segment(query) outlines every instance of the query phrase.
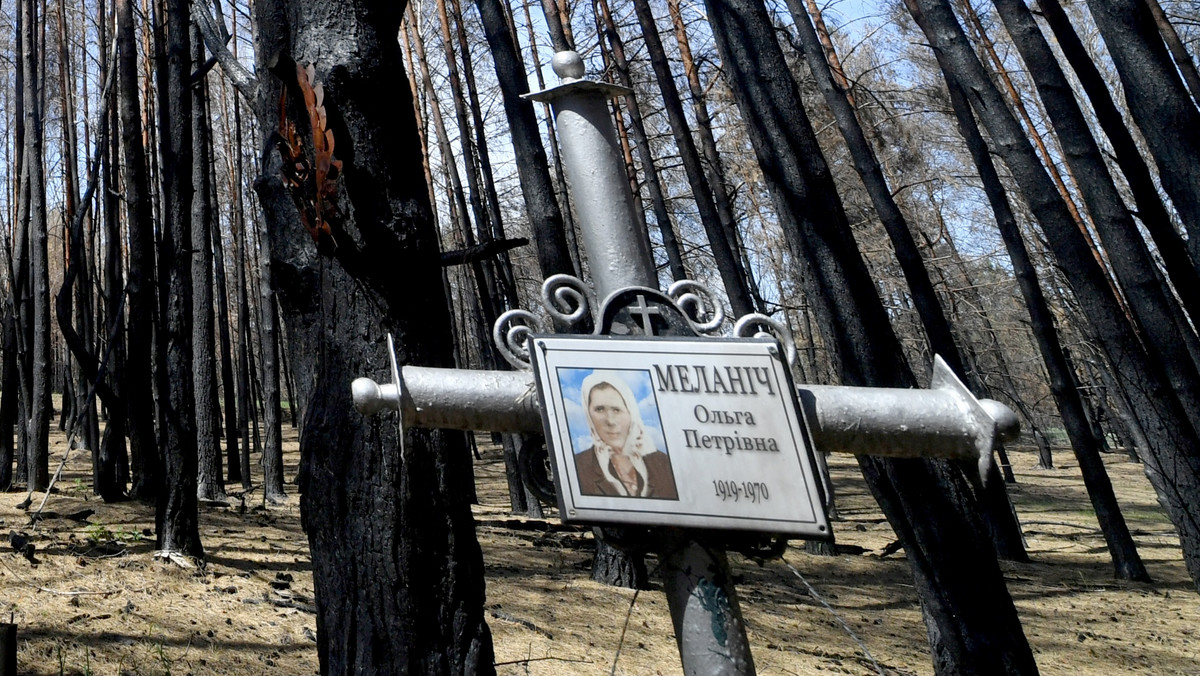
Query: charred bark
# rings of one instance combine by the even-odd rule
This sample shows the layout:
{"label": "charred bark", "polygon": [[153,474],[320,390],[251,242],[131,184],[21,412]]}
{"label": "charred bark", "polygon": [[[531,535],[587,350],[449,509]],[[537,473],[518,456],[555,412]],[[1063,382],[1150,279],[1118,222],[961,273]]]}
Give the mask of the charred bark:
{"label": "charred bark", "polygon": [[19,378],[16,339],[16,319],[11,309],[11,299],[5,297],[3,325],[3,351],[0,363],[0,490],[8,490],[13,484],[13,464],[15,456],[14,433],[18,415],[18,400]]}
{"label": "charred bark", "polygon": [[28,349],[29,389],[28,414],[23,421],[27,428],[23,452],[27,463],[27,482],[30,490],[44,490],[49,484],[49,425],[53,409],[50,398],[52,387],[48,242],[43,146],[44,123],[39,85],[38,49],[34,32],[40,19],[35,0],[23,0],[21,50],[23,54],[24,144],[23,172],[28,184],[28,249],[30,309],[26,326],[30,341]]}
{"label": "charred bark", "polygon": [[649,576],[643,555],[631,555],[607,542],[604,537],[601,529],[594,529],[596,545],[591,575],[593,582],[632,589],[647,589],[649,584]]}
{"label": "charred bark", "polygon": [[[250,343],[251,339],[249,297],[246,269],[248,263],[246,223],[243,195],[243,167],[240,156],[234,161],[232,238],[234,242],[235,286],[238,336],[237,345],[237,429],[235,434],[239,441],[236,458],[228,457],[227,475],[230,484],[239,480],[244,491],[248,491],[252,486],[250,458],[250,421],[254,415],[251,390]],[[239,100],[234,99],[235,147],[242,148],[242,129]],[[227,450],[231,452],[236,449],[231,444]]]}
{"label": "charred bark", "polygon": [[1200,263],[1200,113],[1184,86],[1149,9],[1142,0],[1088,0],[1088,5],[1122,82],[1127,106],[1157,164],[1163,189],[1168,194],[1189,234],[1188,246],[1194,263]]}
{"label": "charred bark", "polygon": [[670,14],[691,99],[696,132],[700,140],[705,164],[705,170],[722,227],[737,255],[742,269],[746,273],[745,280],[758,312],[765,313],[769,311],[760,291],[742,236],[735,218],[733,201],[713,130],[712,118],[708,108],[706,90],[701,82],[678,0],[668,0],[667,7]]}
{"label": "charred bark", "polygon": [[[105,212],[104,286],[107,290],[104,300],[104,313],[107,325],[106,333],[110,342],[109,386],[123,406],[116,410],[106,406],[106,424],[101,442],[99,463],[100,469],[97,491],[105,502],[114,502],[127,499],[127,487],[130,476],[128,448],[126,439],[128,415],[122,389],[122,376],[126,368],[126,342],[125,310],[129,293],[124,278],[123,243],[118,194],[115,187],[119,182],[119,121],[115,99],[108,112],[108,148],[104,155],[102,168]],[[116,78],[117,63],[109,65]]]}
{"label": "charred bark", "polygon": [[723,226],[713,196],[713,190],[701,164],[700,155],[692,136],[678,91],[661,41],[653,14],[647,0],[634,0],[633,4],[656,78],[672,132],[698,210],[698,214],[708,239],[718,272],[735,316],[741,316],[754,312],[755,308],[747,282],[748,271],[744,270],[734,251],[734,243]]}
{"label": "charred bark", "polygon": [[1200,420],[1200,373],[1189,349],[1189,340],[1195,348],[1196,336],[1175,300],[1164,287],[1148,248],[1116,188],[1100,150],[1074,97],[1073,91],[1023,0],[993,0],[1036,86],[1092,219],[1109,256],[1113,270],[1149,353],[1162,362],[1178,398],[1193,420]]}
{"label": "charred bark", "polygon": [[260,263],[259,291],[260,333],[264,438],[262,455],[264,502],[279,503],[285,501],[282,437],[279,355],[279,323],[277,303],[270,275],[269,257],[264,256]]}
{"label": "charred bark", "polygon": [[1150,171],[1096,64],[1089,55],[1058,0],[1040,0],[1038,5],[1059,46],[1075,73],[1092,106],[1097,121],[1111,144],[1115,158],[1128,184],[1137,208],[1137,215],[1153,239],[1168,275],[1193,321],[1200,319],[1200,294],[1188,293],[1182,290],[1200,288],[1200,261],[1193,262],[1188,253],[1188,246],[1173,225],[1171,217],[1160,196]]}
{"label": "charred bark", "polygon": [[1030,315],[1031,327],[1050,377],[1051,388],[1076,458],[1080,465],[1086,486],[1112,559],[1116,576],[1122,579],[1148,581],[1149,577],[1121,512],[1099,452],[1100,444],[1088,425],[1076,378],[1063,350],[1051,311],[1039,284],[1037,274],[986,144],[977,126],[966,97],[955,80],[947,77],[949,93],[960,131],[972,156],[1010,258],[1018,284]]}
{"label": "charred bark", "polygon": [[528,93],[528,81],[523,63],[514,44],[499,0],[476,0],[492,56],[512,137],[518,175],[542,274],[545,278],[558,273],[576,274],[568,248],[564,220],[558,203],[532,102],[521,99],[521,95]]}
{"label": "charred bark", "polygon": [[387,369],[385,334],[395,335],[400,362],[444,367],[452,364],[450,322],[440,283],[438,243],[421,169],[419,141],[408,87],[396,80],[405,76],[397,37],[404,3],[345,2],[332,12],[323,0],[268,0],[255,3],[260,126],[273,139],[289,137],[281,125],[280,93],[287,89],[284,120],[294,125],[305,157],[314,152],[311,109],[306,111],[297,66],[310,67],[323,88],[324,118],[336,146],[326,147],[343,166],[338,178],[328,177],[328,209],[320,211],[329,235],[307,233],[294,199],[305,203],[327,186],[316,180],[288,190],[279,176],[280,159],[272,152],[255,186],[266,214],[272,273],[287,328],[292,363],[306,397],[301,438],[301,510],[312,553],[318,613],[318,651],[322,673],[485,673],[493,671],[491,638],[483,617],[483,563],[463,485],[471,469],[462,433],[412,430],[397,439],[394,419],[366,419],[353,412],[348,382],[359,375],[378,375]]}
{"label": "charred bark", "polygon": [[1192,57],[1180,36],[1170,21],[1158,0],[1145,0],[1146,5],[1152,15],[1162,37],[1168,48],[1193,99],[1200,105],[1200,72],[1198,72]]}
{"label": "charred bark", "polygon": [[[191,181],[194,191],[191,206],[191,271],[193,280],[192,317],[193,374],[198,464],[197,495],[200,500],[220,501],[225,499],[221,457],[214,335],[214,305],[212,233],[214,220],[213,199],[213,186],[210,180],[210,167],[213,161],[207,102],[207,80],[202,77],[192,89],[190,119],[193,151]],[[191,71],[199,71],[205,62],[204,49],[199,28],[193,24],[191,28]]]}
{"label": "charred bark", "polygon": [[1022,130],[979,63],[948,4],[943,0],[909,0],[908,7],[926,34],[944,70],[970,92],[973,107],[987,129],[999,154],[1004,158],[1047,239],[1061,268],[1072,271],[1070,280],[1074,294],[1115,369],[1122,388],[1147,433],[1150,447],[1145,468],[1180,535],[1185,560],[1194,580],[1200,579],[1200,472],[1200,441],[1160,362],[1153,359],[1141,346],[1108,281]]}
{"label": "charred bark", "polygon": [[193,244],[191,237],[192,169],[192,139],[190,73],[190,24],[187,0],[159,0],[156,30],[156,47],[158,51],[159,124],[162,161],[163,234],[158,246],[160,333],[163,339],[156,341],[158,365],[156,374],[162,442],[161,452],[163,473],[156,504],[156,546],[159,551],[179,552],[196,557],[204,556],[198,532],[196,411],[192,380],[192,270],[189,252]]}
{"label": "charred bark", "polygon": [[[75,121],[75,96],[70,56],[67,45],[68,30],[65,0],[59,0],[56,15],[58,62],[61,108],[64,112],[61,133],[64,186],[64,203],[63,216],[64,228],[73,221],[77,212],[86,206],[80,202],[77,152],[78,138]],[[73,431],[92,455],[93,491],[98,494],[100,477],[99,467],[100,437],[98,421],[94,410],[89,411],[84,406],[89,386],[77,362],[67,381],[75,390],[71,398],[64,389],[61,420],[76,418],[79,429]],[[95,340],[91,271],[86,261],[86,248],[80,244],[78,251],[82,263],[75,277],[74,303],[70,309],[74,316],[74,325],[88,350],[94,350]],[[67,265],[74,263],[75,241],[67,240]],[[107,54],[106,35],[102,32],[100,36],[100,54]]]}
{"label": "charred bark", "polygon": [[[776,206],[791,251],[808,270],[809,291],[844,385],[909,386],[916,384],[852,235],[833,182],[763,4],[754,0],[711,0],[706,3],[717,49]],[[982,525],[951,496],[968,497],[973,491],[962,474],[948,463],[925,460],[897,460],[863,457],[859,462],[868,485],[907,551],[928,632],[934,666],[938,673],[1035,673],[1037,669],[991,547],[981,536]]]}
{"label": "charred bark", "polygon": [[939,301],[910,227],[894,198],[885,178],[877,157],[866,136],[845,90],[837,83],[816,30],[801,0],[788,0],[788,4],[806,61],[845,141],[857,171],[891,242],[932,351],[942,356],[954,372],[965,379],[968,375],[945,313]]}
{"label": "charred bark", "polygon": [[128,270],[129,315],[127,329],[127,362],[122,377],[122,389],[126,395],[126,408],[132,470],[132,496],[142,500],[153,500],[161,473],[155,430],[152,368],[151,363],[155,352],[153,335],[156,300],[154,229],[146,156],[142,142],[141,107],[139,103],[137,53],[131,0],[116,0],[118,56],[118,102],[121,127],[121,144],[125,172],[122,181],[129,243]]}

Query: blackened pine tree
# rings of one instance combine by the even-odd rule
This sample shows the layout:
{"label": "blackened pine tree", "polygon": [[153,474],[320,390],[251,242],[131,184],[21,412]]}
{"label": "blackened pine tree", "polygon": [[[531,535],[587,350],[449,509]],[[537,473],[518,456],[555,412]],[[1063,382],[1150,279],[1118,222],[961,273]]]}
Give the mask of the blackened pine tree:
{"label": "blackened pine tree", "polygon": [[[911,387],[916,384],[853,237],[845,213],[764,5],[760,0],[709,0],[706,4],[715,42],[730,86],[745,123],[793,255],[808,269],[808,296],[814,301],[826,343],[836,351],[837,366],[844,384]],[[906,549],[927,627],[936,672],[1035,674],[1037,669],[992,549],[983,536],[982,524],[963,506],[972,504],[968,482],[958,469],[942,461],[863,458],[859,462],[869,486]]]}
{"label": "blackened pine tree", "polygon": [[529,91],[525,68],[509,31],[503,7],[499,0],[475,0],[490,48],[505,111],[512,137],[518,175],[542,274],[547,277],[558,273],[575,274],[567,243],[564,221],[550,176],[549,166],[532,102],[520,98]]}
{"label": "blackened pine tree", "polygon": [[[1090,56],[1058,0],[1039,0],[1038,5],[1064,56],[1072,68],[1089,100],[1099,125],[1111,144],[1116,162],[1124,175],[1137,208],[1137,216],[1153,239],[1169,279],[1176,289],[1200,289],[1200,271],[1189,257],[1187,245],[1176,229],[1155,184],[1154,180],[1133,136],[1114,100],[1096,63]],[[1193,321],[1200,317],[1200,294],[1179,293],[1181,301]]]}
{"label": "blackened pine tree", "polygon": [[[84,253],[84,222],[91,199],[103,174],[107,180],[106,150],[110,145],[111,90],[105,89],[103,96],[103,106],[96,134],[96,151],[91,164],[93,171],[82,201],[84,209],[73,214],[66,224],[69,229],[69,261],[63,275],[63,281],[55,300],[56,319],[64,340],[79,368],[81,384],[85,394],[81,403],[95,406],[87,392],[92,385],[110,416],[102,446],[93,450],[93,491],[108,503],[124,499],[124,481],[121,475],[120,458],[125,453],[124,434],[125,405],[119,394],[119,385],[111,367],[114,362],[119,364],[124,302],[119,272],[120,264],[116,264],[118,275],[109,275],[107,281],[112,289],[109,307],[115,307],[110,316],[109,344],[118,359],[103,362],[109,369],[100,374],[101,359],[93,352],[86,328],[72,322],[80,316],[71,310],[77,307],[74,296],[81,270],[86,264]],[[75,415],[75,425],[87,427],[86,412]],[[116,221],[114,207],[108,215]],[[114,262],[111,257],[107,260],[111,266]],[[120,236],[115,241],[119,247]]]}
{"label": "blackened pine tree", "polygon": [[399,439],[394,418],[366,418],[353,411],[349,383],[361,374],[381,378],[389,371],[385,335],[394,334],[400,362],[433,366],[452,366],[451,322],[442,288],[437,236],[423,174],[416,121],[397,37],[406,3],[353,0],[332,6],[324,0],[263,0],[254,4],[259,81],[258,118],[270,152],[255,186],[265,212],[272,270],[297,378],[312,384],[304,390],[300,485],[302,516],[312,553],[318,613],[318,651],[322,673],[485,673],[493,671],[491,637],[483,616],[483,566],[463,478],[471,472],[465,437],[459,432],[408,430]]}
{"label": "blackened pine tree", "polygon": [[27,364],[29,384],[24,452],[27,468],[29,490],[45,490],[49,482],[49,425],[52,409],[50,396],[51,386],[50,306],[45,178],[43,156],[44,125],[42,100],[38,83],[42,72],[39,68],[35,34],[41,18],[38,14],[38,3],[31,0],[21,2],[22,22],[20,36],[23,68],[24,136],[22,169],[27,187],[28,203],[24,210],[28,228],[28,259],[30,303],[25,328],[30,339],[27,345]]}
{"label": "blackened pine tree", "polygon": [[[22,406],[20,400],[26,389],[26,379],[22,377],[24,360],[19,347],[23,338],[20,317],[20,303],[23,285],[21,281],[23,266],[18,258],[24,247],[24,236],[20,218],[13,227],[12,245],[5,250],[5,262],[9,271],[7,288],[3,297],[3,354],[0,369],[0,490],[9,490],[14,480],[13,460],[23,467],[19,452],[24,447],[14,443],[14,432],[19,439],[24,438],[19,423]],[[18,149],[23,148],[24,134],[23,72],[23,54],[18,48],[14,55],[14,88],[18,94],[15,98],[13,114],[13,132],[14,146]],[[22,151],[18,150],[13,160],[12,172],[18,176],[22,175]],[[24,192],[24,178],[18,180],[18,203],[27,202]],[[21,12],[16,11],[16,30],[19,36],[23,24]]]}
{"label": "blackened pine tree", "polygon": [[1140,333],[1151,353],[1170,366],[1166,371],[1179,399],[1191,417],[1200,421],[1200,375],[1192,355],[1200,350],[1189,351],[1188,342],[1195,344],[1196,338],[1179,305],[1162,282],[1148,247],[1115,185],[1098,143],[1092,135],[1072,89],[1028,7],[1020,0],[994,0],[995,5],[1037,89],[1076,183],[1109,256],[1111,265]]}
{"label": "blackened pine tree", "polygon": [[1200,74],[1197,70],[1192,56],[1183,40],[1168,17],[1158,0],[1145,0],[1145,4],[1153,17],[1161,36],[1165,42],[1184,80],[1193,99],[1200,105]]}
{"label": "blackened pine tree", "polygon": [[1079,463],[1086,487],[1113,562],[1115,575],[1121,579],[1150,581],[1124,519],[1100,454],[1101,443],[1089,423],[1075,374],[1066,357],[1049,305],[1039,284],[1037,274],[999,175],[973,115],[966,96],[953,78],[947,75],[948,91],[958,126],[977,169],[983,189],[995,215],[998,227],[1013,266],[1013,271],[1031,319],[1031,327],[1050,378],[1050,386],[1075,455]]}
{"label": "blackened pine tree", "polygon": [[282,439],[282,419],[279,358],[280,326],[278,304],[271,280],[269,258],[263,257],[260,263],[259,296],[260,340],[264,434],[262,456],[264,501],[274,504],[282,503],[285,499]]}
{"label": "blackened pine tree", "polygon": [[787,0],[802,50],[816,83],[832,113],[859,175],[892,244],[932,351],[942,356],[959,377],[966,377],[966,371],[947,318],[937,296],[912,232],[888,185],[877,157],[866,136],[846,91],[839,84],[826,56],[826,50],[801,0]]}
{"label": "blackened pine tree", "polygon": [[125,396],[132,479],[131,494],[138,499],[152,500],[160,482],[161,470],[155,433],[152,367],[156,297],[154,238],[155,231],[149,193],[147,160],[143,143],[137,60],[138,56],[131,0],[116,0],[117,79],[121,145],[125,215],[129,240],[127,285],[128,289],[127,361],[122,377],[121,389]]}
{"label": "blackened pine tree", "polygon": [[722,227],[738,255],[741,267],[746,274],[745,280],[759,312],[767,313],[769,309],[763,298],[735,215],[730,182],[717,146],[712,115],[709,110],[707,88],[702,84],[697,60],[693,53],[687,27],[679,0],[668,0],[667,4],[689,92],[696,133],[703,151],[705,170]]}
{"label": "blackened pine tree", "polygon": [[192,379],[192,277],[191,250],[192,154],[190,22],[188,0],[159,0],[155,33],[159,103],[159,137],[162,159],[163,234],[158,246],[159,284],[159,338],[155,343],[159,368],[155,371],[161,439],[162,478],[156,501],[156,549],[197,557],[204,556],[198,530],[196,410]]}
{"label": "blackened pine tree", "polygon": [[708,239],[715,264],[735,315],[740,316],[756,311],[745,271],[735,252],[736,242],[732,241],[722,224],[712,188],[702,166],[699,152],[694,141],[658,30],[654,16],[647,0],[634,0],[634,6],[677,149],[698,210],[698,214]]}
{"label": "blackened pine tree", "polygon": [[[891,242],[932,352],[942,356],[953,371],[983,397],[983,382],[975,369],[968,369],[919,251],[915,238],[888,185],[877,157],[866,136],[847,91],[840,83],[826,54],[834,54],[832,44],[824,45],[801,0],[787,0],[803,52],[817,85],[832,113],[865,188]],[[1027,561],[1028,557],[1017,521],[997,466],[992,464],[985,482],[977,483],[977,492],[980,496],[981,514],[999,556],[1005,560]]]}
{"label": "blackened pine tree", "polygon": [[907,7],[926,36],[941,65],[970,95],[973,107],[997,151],[1008,166],[1026,202],[1038,222],[1060,267],[1071,271],[1070,282],[1075,297],[1113,367],[1118,382],[1146,436],[1148,446],[1144,469],[1180,535],[1185,562],[1194,581],[1200,580],[1200,439],[1168,377],[1169,366],[1144,349],[1112,288],[1025,133],[984,70],[946,0],[906,0]]}
{"label": "blackened pine tree", "polygon": [[[207,99],[207,79],[202,76],[192,91],[191,111],[193,156],[191,181],[194,191],[191,207],[191,261],[193,281],[193,322],[192,327],[194,396],[195,400],[198,465],[197,489],[199,498],[206,500],[225,500],[219,433],[220,425],[216,369],[212,231],[214,223],[213,196],[214,187],[210,180],[210,169],[213,159]],[[203,73],[205,58],[203,42],[198,26],[191,26],[191,66],[194,72]]]}
{"label": "blackened pine tree", "polygon": [[[64,129],[60,136],[63,163],[64,197],[63,222],[69,228],[80,209],[87,207],[80,199],[81,188],[78,173],[78,148],[79,142],[74,116],[76,94],[68,43],[69,21],[64,0],[60,0],[57,5],[55,28],[58,63],[60,100],[64,117]],[[69,387],[63,390],[62,419],[74,422],[74,432],[85,448],[92,452],[93,492],[99,495],[100,475],[100,431],[95,410],[89,410],[84,403],[89,391],[89,384],[76,358],[74,373],[65,380],[75,391],[74,401],[70,396]],[[79,265],[74,280],[76,287],[74,301],[70,308],[75,328],[89,350],[95,345],[94,306],[93,290],[95,285],[87,265]],[[100,54],[107,54],[107,35],[100,29]],[[67,250],[75,249],[75,242],[68,240]],[[77,249],[82,259],[84,246]],[[68,261],[68,265],[74,262],[73,255]],[[55,314],[59,313],[55,298]]]}
{"label": "blackened pine tree", "polygon": [[1171,199],[1190,236],[1188,242],[1192,260],[1200,266],[1200,112],[1192,100],[1164,43],[1152,14],[1143,0],[1088,0],[1088,5],[1121,80],[1127,106],[1157,164],[1163,189]]}

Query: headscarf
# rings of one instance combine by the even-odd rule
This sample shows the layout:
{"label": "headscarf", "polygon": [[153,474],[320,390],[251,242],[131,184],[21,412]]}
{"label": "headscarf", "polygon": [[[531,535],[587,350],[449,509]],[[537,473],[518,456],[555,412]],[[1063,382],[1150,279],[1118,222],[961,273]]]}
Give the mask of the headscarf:
{"label": "headscarf", "polygon": [[650,488],[649,478],[644,456],[658,451],[647,434],[637,401],[631,388],[616,371],[596,370],[583,379],[581,387],[581,397],[593,443],[593,450],[603,476],[622,496],[628,496],[629,492],[624,483],[615,477],[610,469],[610,462],[614,450],[603,441],[592,420],[590,410],[590,399],[593,389],[603,384],[615,390],[624,402],[630,415],[630,426],[627,438],[622,451],[630,460],[636,472],[641,477],[641,489],[638,497],[646,497]]}

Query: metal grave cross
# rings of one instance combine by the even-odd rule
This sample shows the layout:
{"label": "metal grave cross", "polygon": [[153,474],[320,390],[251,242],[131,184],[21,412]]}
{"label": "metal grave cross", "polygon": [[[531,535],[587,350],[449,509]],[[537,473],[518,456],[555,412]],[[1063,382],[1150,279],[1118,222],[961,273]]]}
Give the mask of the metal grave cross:
{"label": "metal grave cross", "polygon": [[[559,513],[565,520],[651,527],[685,673],[753,674],[754,666],[724,550],[728,541],[711,529],[754,530],[828,539],[821,482],[814,469],[813,451],[976,460],[985,475],[996,440],[1013,437],[1020,428],[1015,414],[1000,402],[976,399],[938,356],[929,390],[793,385],[788,365],[796,359],[789,331],[769,317],[752,313],[733,322],[733,337],[710,339],[726,327],[725,314],[714,294],[697,281],[679,280],[662,294],[646,238],[637,232],[633,199],[606,101],[629,91],[611,84],[586,80],[581,58],[573,52],[559,52],[552,63],[563,84],[528,96],[552,104],[566,173],[595,290],[570,275],[554,275],[543,282],[541,298],[548,319],[520,309],[504,313],[493,328],[493,341],[516,371],[488,371],[397,366],[393,350],[390,384],[359,377],[352,385],[355,406],[365,414],[397,409],[401,426],[545,434],[551,448]],[[582,327],[595,326],[591,336],[554,335],[546,327]],[[734,471],[758,471],[762,480],[750,481]]]}

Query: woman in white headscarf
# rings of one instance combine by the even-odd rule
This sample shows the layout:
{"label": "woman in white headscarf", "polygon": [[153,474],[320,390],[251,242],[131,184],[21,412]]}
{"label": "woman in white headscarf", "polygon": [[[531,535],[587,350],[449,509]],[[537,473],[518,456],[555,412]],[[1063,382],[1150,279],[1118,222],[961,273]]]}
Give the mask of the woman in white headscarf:
{"label": "woman in white headscarf", "polygon": [[615,372],[597,370],[584,378],[581,389],[581,400],[585,409],[593,445],[575,456],[581,493],[585,495],[620,496],[677,500],[678,496],[669,457],[657,449],[645,428],[633,392],[627,383]]}

